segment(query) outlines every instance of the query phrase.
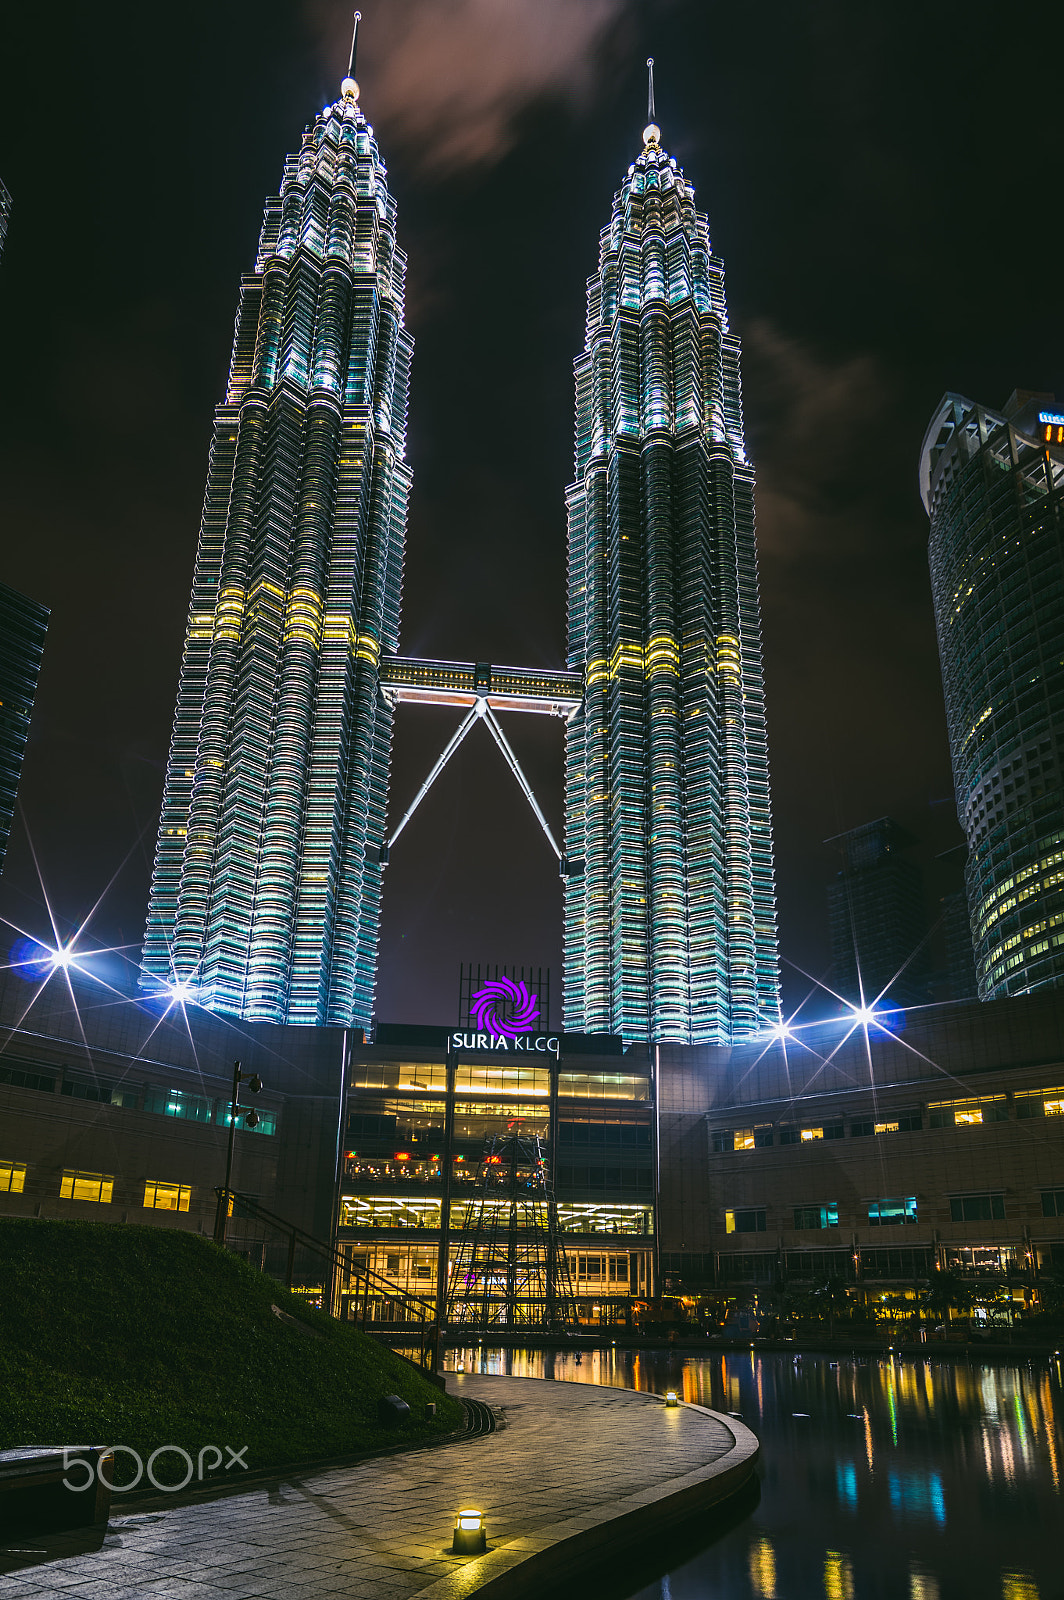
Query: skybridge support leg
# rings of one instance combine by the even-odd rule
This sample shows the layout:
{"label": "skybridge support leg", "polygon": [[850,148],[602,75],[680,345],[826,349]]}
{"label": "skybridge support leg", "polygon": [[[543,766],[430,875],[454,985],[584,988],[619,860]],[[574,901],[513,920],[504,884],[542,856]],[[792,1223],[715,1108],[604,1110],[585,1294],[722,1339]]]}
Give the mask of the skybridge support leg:
{"label": "skybridge support leg", "polygon": [[486,703],[479,699],[463,719],[455,733],[420,788],[414,800],[402,818],[385,847],[390,851],[432,786],[479,717],[483,715],[483,708]]}
{"label": "skybridge support leg", "polygon": [[481,701],[484,708],[482,713],[492,734],[517,780],[531,807],[557,859],[562,861],[562,852],[555,840],[545,817],[527,781],[494,713],[485,701]]}
{"label": "skybridge support leg", "polygon": [[557,859],[562,862],[563,856],[541,809],[497,718],[485,698],[480,697],[465,716],[388,841],[382,852],[382,863],[386,861],[390,851],[430,789],[477,720],[483,719],[533,811]]}

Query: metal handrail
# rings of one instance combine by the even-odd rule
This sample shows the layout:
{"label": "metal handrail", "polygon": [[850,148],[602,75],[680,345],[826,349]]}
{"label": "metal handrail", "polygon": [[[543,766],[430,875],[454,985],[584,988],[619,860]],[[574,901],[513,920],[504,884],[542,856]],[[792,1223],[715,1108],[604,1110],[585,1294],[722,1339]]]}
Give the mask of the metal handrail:
{"label": "metal handrail", "polygon": [[[352,1299],[363,1302],[362,1325],[366,1322],[370,1292],[377,1291],[382,1297],[421,1314],[411,1319],[422,1326],[422,1365],[433,1364],[431,1351],[426,1350],[423,1337],[426,1324],[435,1325],[437,1310],[435,1302],[396,1288],[386,1278],[367,1267],[355,1267],[340,1247],[323,1240],[270,1211],[252,1197],[219,1187],[216,1191],[221,1207],[229,1207],[287,1236],[288,1244],[286,1287],[291,1291],[296,1247],[301,1246],[325,1258],[333,1274],[337,1269],[361,1282]],[[323,1307],[332,1316],[333,1295],[331,1289],[323,1296]]]}

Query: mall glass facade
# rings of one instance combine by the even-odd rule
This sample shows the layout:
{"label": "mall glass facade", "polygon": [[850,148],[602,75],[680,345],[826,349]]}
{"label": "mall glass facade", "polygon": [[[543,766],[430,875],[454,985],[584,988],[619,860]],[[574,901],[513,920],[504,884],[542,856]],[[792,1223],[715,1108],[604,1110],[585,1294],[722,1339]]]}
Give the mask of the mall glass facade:
{"label": "mall glass facade", "polygon": [[[449,1049],[442,1034],[439,1046],[354,1046],[348,1076],[343,1120],[336,1238],[350,1265],[340,1293],[355,1295],[359,1270],[367,1269],[396,1293],[435,1299],[442,1259],[447,1280],[450,1322],[470,1321],[464,1295],[450,1280],[480,1211],[492,1201],[477,1177],[490,1144],[517,1134],[527,1144],[538,1141],[557,1218],[557,1245],[565,1257],[581,1323],[623,1326],[632,1320],[636,1302],[653,1296],[655,1277],[654,1084],[648,1055],[577,1056],[542,1054],[527,1064],[512,1055]],[[403,1312],[382,1287],[370,1296],[366,1315],[375,1323],[402,1320]]]}

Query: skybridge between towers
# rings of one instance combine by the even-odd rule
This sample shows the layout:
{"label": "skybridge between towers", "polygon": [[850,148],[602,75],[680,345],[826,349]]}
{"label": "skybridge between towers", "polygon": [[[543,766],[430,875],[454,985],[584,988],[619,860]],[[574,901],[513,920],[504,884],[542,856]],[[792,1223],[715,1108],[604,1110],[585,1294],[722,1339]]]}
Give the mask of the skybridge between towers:
{"label": "skybridge between towers", "polygon": [[380,865],[387,865],[391,849],[440,774],[476,723],[483,720],[525,795],[557,859],[562,877],[575,875],[583,864],[569,861],[560,848],[497,718],[497,712],[514,711],[572,719],[583,703],[584,681],[582,672],[520,668],[483,662],[452,662],[384,654],[379,665],[380,692],[392,707],[402,702],[465,708],[466,714],[412,802],[380,852]]}

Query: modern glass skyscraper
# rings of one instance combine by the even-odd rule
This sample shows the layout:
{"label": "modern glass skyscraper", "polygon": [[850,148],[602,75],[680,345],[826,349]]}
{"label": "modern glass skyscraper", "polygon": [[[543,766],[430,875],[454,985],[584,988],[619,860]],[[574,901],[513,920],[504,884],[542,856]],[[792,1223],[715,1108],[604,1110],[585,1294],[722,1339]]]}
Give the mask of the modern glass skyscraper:
{"label": "modern glass skyscraper", "polygon": [[217,412],[144,946],[142,986],[177,986],[205,1006],[255,1021],[367,1025],[372,1014],[393,709],[377,688],[380,655],[396,649],[410,472],[403,459],[412,340],[403,326],[405,256],[396,243],[396,210],[374,134],[359,105],[358,85],[348,76],[337,102],[323,109],[286,165],[279,196],[268,200],[254,272],[242,281],[227,395]]}
{"label": "modern glass skyscraper", "polygon": [[746,1038],[777,1020],[779,1003],[774,880],[754,518],[754,472],[744,448],[739,341],[729,329],[722,268],[688,180],[661,146],[659,128],[650,121],[641,153],[624,178],[601,238],[598,274],[589,280],[585,349],[576,361],[576,479],[567,492],[569,527],[569,666],[585,673],[585,700],[567,730],[564,1018],[566,1029],[619,1032],[627,1039],[720,1043]]}
{"label": "modern glass skyscraper", "polygon": [[1050,397],[1019,392],[998,413],[955,393],[944,396],[924,436],[919,487],[931,520],[929,558],[958,814],[968,845],[966,884],[979,995],[983,1000],[1064,983],[1064,415]]}

